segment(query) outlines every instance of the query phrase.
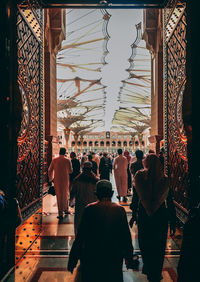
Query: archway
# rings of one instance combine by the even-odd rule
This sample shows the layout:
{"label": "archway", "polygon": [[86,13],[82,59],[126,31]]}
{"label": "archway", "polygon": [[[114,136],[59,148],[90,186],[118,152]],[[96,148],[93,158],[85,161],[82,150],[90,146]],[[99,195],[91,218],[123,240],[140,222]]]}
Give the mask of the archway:
{"label": "archway", "polygon": [[[16,146],[16,142],[18,134],[16,136],[16,128],[18,129],[17,134],[21,128],[21,133],[23,133],[21,125],[21,113],[22,111],[20,103],[15,103],[17,99],[19,102],[22,94],[23,104],[25,107],[27,97],[26,96],[26,91],[23,90],[25,85],[26,90],[29,87],[28,84],[30,81],[31,87],[35,87],[36,85],[34,81],[35,77],[28,73],[27,80],[22,83],[21,92],[14,90],[14,96],[9,89],[8,85],[13,85],[12,90],[15,89],[17,73],[17,70],[10,72],[6,78],[4,73],[1,77],[5,77],[5,81],[9,83],[5,86],[8,91],[3,94],[6,102],[4,104],[8,110],[8,103],[13,102],[12,107],[9,106],[8,115],[4,118],[6,119],[5,124],[10,124],[9,120],[13,120],[11,125],[12,129],[12,133],[8,132],[8,127],[5,127],[4,132],[5,132],[4,136],[6,136],[6,140],[8,140],[6,146],[9,145],[5,151],[6,152],[5,157],[3,154],[3,161],[5,160],[5,173],[2,180],[4,184],[5,183],[9,182],[8,186],[9,194],[12,195],[16,195],[16,186],[7,179],[16,179],[16,171],[17,165],[16,165],[18,157],[21,156],[17,152]],[[43,169],[45,169],[46,162],[48,158],[51,154],[51,150],[47,150],[47,143],[54,144],[51,139],[51,135],[49,135],[49,140],[46,140],[45,154],[43,151],[43,145],[36,148],[37,153],[39,153],[39,162],[36,169],[39,176],[39,182],[40,184],[37,189],[33,193],[29,193],[28,201],[25,207],[21,206],[22,210],[24,207],[23,213],[24,219],[32,214],[41,204],[39,191],[42,191],[43,187]],[[165,130],[166,136],[166,141],[165,145],[167,148],[167,156],[171,166],[173,167],[173,160],[177,158],[178,160],[178,165],[180,164],[181,169],[179,172],[180,177],[186,174],[184,173],[189,171],[187,169],[191,170],[191,162],[193,164],[193,160],[198,157],[191,157],[190,162],[189,169],[185,162],[185,147],[181,147],[179,142],[179,147],[177,151],[175,146],[174,148],[173,145],[176,142],[172,142],[173,136],[172,131],[170,132],[166,131],[169,129],[169,125],[167,122],[169,122],[168,116],[166,116],[166,124]],[[177,106],[174,110],[171,106],[171,104],[166,104],[168,108],[167,109],[165,113],[166,114],[168,109],[170,110],[170,115],[174,116],[173,111],[178,113],[177,118],[181,117],[179,114],[181,110],[180,107],[180,100],[178,100],[183,98],[185,94],[183,85],[179,86],[177,91],[180,95],[176,97],[177,101]],[[188,110],[183,113],[184,117],[184,125],[186,125],[187,131],[186,133],[190,138],[191,134],[191,124],[190,117],[191,119],[191,114],[189,106],[190,102],[186,105],[183,106]],[[145,5],[141,3],[142,7],[153,7],[157,7],[164,8],[164,1],[159,1],[159,3],[155,5],[155,1],[150,1]],[[40,105],[36,111],[41,112],[37,117],[37,121],[41,122],[42,118],[43,106],[43,100],[42,95],[39,94]],[[39,138],[37,142],[39,144],[43,144],[43,125],[40,123],[36,130],[40,129],[38,134]],[[179,199],[181,205],[188,205],[188,195],[177,195],[177,199]],[[51,1],[43,1],[43,7],[47,8],[50,7],[54,7],[55,2]],[[174,82],[176,77],[170,74],[171,81],[167,81],[172,87],[170,90],[172,94],[173,86],[178,85]],[[15,21],[15,15],[11,14],[12,21],[5,16],[4,17],[11,27]],[[23,122],[25,126],[27,125],[25,117],[27,116],[27,112],[29,108],[24,107],[25,109],[23,117]],[[11,57],[10,61],[16,62],[16,55],[14,51],[12,51]],[[171,179],[173,185],[175,190],[175,185],[179,183],[180,184],[177,180]],[[170,141],[172,145],[173,149],[169,151],[167,145]],[[30,167],[24,166],[25,173],[33,166],[30,163]],[[180,118],[177,123],[181,126],[179,129],[182,128],[183,122]],[[21,7],[27,9],[27,4],[24,0]],[[11,176],[6,172],[6,170],[9,171],[9,167],[12,167]],[[9,68],[5,68],[3,69],[14,70],[12,65],[10,62]],[[37,157],[31,153],[30,158],[35,162],[34,158]],[[11,43],[15,41],[12,39],[16,37],[10,34],[9,35],[11,39]],[[198,175],[195,170],[193,175],[196,183],[196,175]],[[42,73],[42,68],[39,73],[36,71],[38,78]],[[14,7],[13,11],[16,11],[16,8],[12,2],[10,7]],[[5,62],[10,54],[5,52],[6,56],[5,57]],[[14,122],[13,116],[17,113],[17,118]],[[193,75],[192,80],[194,80],[194,86],[196,76],[192,73]],[[40,86],[40,94],[42,93],[42,83]],[[171,168],[168,167],[168,173],[172,172]],[[172,35],[172,37],[168,42],[175,40]],[[72,4],[65,4],[69,6],[67,7],[72,7]],[[39,34],[37,30],[33,31],[38,35]],[[16,47],[14,42],[11,47]],[[19,175],[18,181],[19,180],[23,178]],[[136,7],[136,4],[134,4],[130,7]],[[186,69],[186,75],[192,75],[188,73]],[[193,196],[197,192],[192,192],[191,192]],[[64,7],[63,6],[62,2],[60,2],[60,6]],[[35,9],[34,3],[31,8]],[[7,156],[13,156],[8,158],[10,159],[7,160]],[[191,141],[189,138],[189,144],[191,145]],[[190,147],[188,152],[191,152],[191,147]],[[169,43],[168,46],[164,46],[169,49]],[[29,5],[32,1],[28,1]],[[175,151],[175,155],[171,153]],[[45,161],[43,163],[43,155]],[[19,68],[19,71],[24,71]],[[37,90],[33,93],[37,93],[38,89]],[[18,191],[19,196],[21,191]],[[178,24],[177,26],[176,32],[178,29]],[[33,178],[36,177],[34,173]],[[197,191],[194,189],[190,191]],[[12,152],[9,155],[8,152]],[[187,177],[185,178],[187,183]],[[10,138],[10,133],[11,135],[12,138]],[[184,133],[182,136],[185,137]],[[174,61],[172,61],[173,66]],[[21,79],[23,80],[25,76]],[[182,79],[179,77],[180,81]],[[189,98],[187,96],[186,100]],[[196,202],[194,199],[192,201]],[[37,2],[40,4],[40,1]],[[172,95],[169,96],[172,98]],[[193,40],[195,40],[193,36]],[[192,165],[192,167],[196,167],[194,166]],[[23,196],[25,197],[25,193]],[[23,202],[21,199],[21,203]],[[188,87],[188,85],[185,86]],[[138,3],[137,6],[138,8]],[[27,17],[28,19],[28,14]],[[8,30],[7,31],[9,34]],[[169,71],[169,66],[168,69]],[[195,125],[194,128],[195,130]],[[10,144],[10,149],[9,147]],[[21,183],[20,186],[21,188]]]}

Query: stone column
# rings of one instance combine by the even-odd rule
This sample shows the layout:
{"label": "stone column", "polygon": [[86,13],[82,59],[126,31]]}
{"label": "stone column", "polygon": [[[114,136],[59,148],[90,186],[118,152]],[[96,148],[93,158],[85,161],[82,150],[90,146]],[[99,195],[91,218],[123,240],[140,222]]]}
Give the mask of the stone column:
{"label": "stone column", "polygon": [[154,135],[156,136],[151,136],[148,138],[150,143],[151,143],[151,149],[153,149],[156,153],[157,154],[159,153],[160,149],[160,141],[162,140],[162,136]]}
{"label": "stone column", "polygon": [[77,155],[77,146],[78,136],[80,136],[76,133],[74,134],[75,146],[75,152]]}
{"label": "stone column", "polygon": [[81,149],[80,147],[81,153],[82,155],[83,151],[83,141],[84,139],[81,135],[80,140],[80,145]]}
{"label": "stone column", "polygon": [[66,150],[68,153],[68,144],[70,133],[70,129],[69,128],[65,128],[64,131],[65,138],[66,142]]}
{"label": "stone column", "polygon": [[[64,9],[44,9],[44,97],[45,111],[44,115],[45,125],[45,140],[47,140],[49,144],[48,149],[49,150],[48,155],[52,154],[52,156],[59,152],[59,145],[57,141],[57,93],[56,70],[56,56],[61,47],[62,42],[65,38],[66,31],[65,22],[65,13],[66,13]],[[49,157],[49,162],[51,159]]]}
{"label": "stone column", "polygon": [[154,150],[157,154],[159,152],[160,142],[163,138],[163,32],[162,13],[162,9],[144,9],[144,30],[143,37],[146,42],[146,46],[150,51],[152,55],[152,70],[151,77],[152,75],[151,94],[151,124],[150,122],[151,129],[149,139],[149,141],[151,144],[150,148]]}
{"label": "stone column", "polygon": [[96,141],[92,141],[92,152],[94,152],[94,146],[95,148],[94,142]]}
{"label": "stone column", "polygon": [[135,150],[135,136],[133,136],[131,137],[132,145],[132,152],[136,151]]}
{"label": "stone column", "polygon": [[141,151],[142,147],[143,134],[141,133],[138,134],[139,144],[139,148]]}

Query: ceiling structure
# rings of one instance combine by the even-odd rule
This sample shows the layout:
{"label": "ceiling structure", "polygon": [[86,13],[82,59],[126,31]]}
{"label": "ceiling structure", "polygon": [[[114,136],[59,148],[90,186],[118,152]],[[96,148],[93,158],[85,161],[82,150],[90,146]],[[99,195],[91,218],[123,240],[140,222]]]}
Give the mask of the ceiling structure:
{"label": "ceiling structure", "polygon": [[137,32],[137,36],[133,44],[131,45],[132,51],[131,57],[129,59],[130,66],[127,70],[128,74],[129,74],[128,78],[122,81],[123,85],[120,87],[119,96],[120,107],[115,113],[113,120],[113,125],[112,129],[115,131],[121,131],[119,130],[127,131],[133,133],[141,133],[150,126],[151,104],[151,57],[150,53],[146,48],[146,42],[142,38],[142,27],[141,23],[136,25]]}
{"label": "ceiling structure", "polygon": [[96,127],[102,127],[105,123],[104,117],[105,113],[106,92],[105,91],[106,86],[101,83],[101,69],[106,63],[105,58],[108,53],[107,44],[109,37],[107,30],[107,26],[110,18],[108,11],[102,10],[68,9],[66,15],[67,21],[66,25],[67,27],[66,40],[62,42],[62,47],[57,56],[57,79],[58,121],[61,128],[70,127],[75,132],[80,132],[87,128],[92,130]]}
{"label": "ceiling structure", "polygon": [[79,7],[92,8],[164,8],[169,1],[165,0],[39,0],[39,1],[44,8],[51,8],[53,7],[58,8],[58,7],[62,8],[66,7],[67,8],[75,8]]}
{"label": "ceiling structure", "polygon": [[[106,57],[113,48],[108,48],[110,37],[108,32],[108,28],[111,15],[105,9],[67,9],[66,18],[67,18],[66,27],[67,27],[66,40],[62,42],[62,47],[57,56],[57,105],[58,125],[59,129],[69,128],[75,133],[80,134],[87,131],[95,131],[96,128],[102,128],[98,131],[104,131],[106,123],[105,116],[105,111],[108,94],[106,90],[107,86],[102,83],[104,73],[103,69],[107,64]],[[139,133],[150,126],[150,121],[151,61],[150,52],[146,49],[145,42],[142,38],[142,28],[141,23],[136,25],[137,34],[136,38],[130,47],[131,56],[128,60],[130,65],[126,71],[128,72],[128,78],[120,81],[122,86],[119,89],[118,100],[120,107],[117,107],[113,117],[111,130],[118,131],[128,131],[132,134]],[[118,70],[113,69],[113,73]]]}

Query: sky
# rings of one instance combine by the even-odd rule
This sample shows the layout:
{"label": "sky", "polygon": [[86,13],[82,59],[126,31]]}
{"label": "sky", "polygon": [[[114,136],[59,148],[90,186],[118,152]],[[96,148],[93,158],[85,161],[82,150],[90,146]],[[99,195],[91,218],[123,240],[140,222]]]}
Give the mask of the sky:
{"label": "sky", "polygon": [[107,47],[110,53],[106,57],[106,61],[108,64],[103,67],[102,72],[102,83],[107,86],[106,90],[107,94],[106,93],[107,99],[105,113],[105,130],[109,131],[112,125],[112,120],[115,110],[119,108],[119,103],[117,100],[119,91],[122,84],[121,80],[128,78],[128,73],[126,70],[129,66],[128,60],[131,55],[131,44],[135,41],[136,37],[136,30],[135,25],[142,21],[143,10],[139,9],[108,9],[108,11],[111,16],[108,26],[108,32],[110,36]]}

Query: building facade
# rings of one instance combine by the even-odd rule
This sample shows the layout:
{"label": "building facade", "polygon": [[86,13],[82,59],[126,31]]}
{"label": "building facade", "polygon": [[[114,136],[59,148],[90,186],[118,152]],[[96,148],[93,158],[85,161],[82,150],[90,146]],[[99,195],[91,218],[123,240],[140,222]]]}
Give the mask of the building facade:
{"label": "building facade", "polygon": [[[147,153],[148,149],[149,143],[146,133],[142,137],[137,135],[133,137],[127,133],[121,132],[105,131],[100,132],[90,132],[86,134],[78,136],[77,142],[73,133],[71,133],[68,142],[68,152],[75,151],[78,153],[93,151],[96,152],[102,152],[107,151],[105,152],[113,153],[117,152],[118,147],[124,150],[128,150],[129,152],[133,152],[138,149],[140,149]],[[58,136],[59,136],[59,146],[66,146],[66,141],[61,131]]]}

